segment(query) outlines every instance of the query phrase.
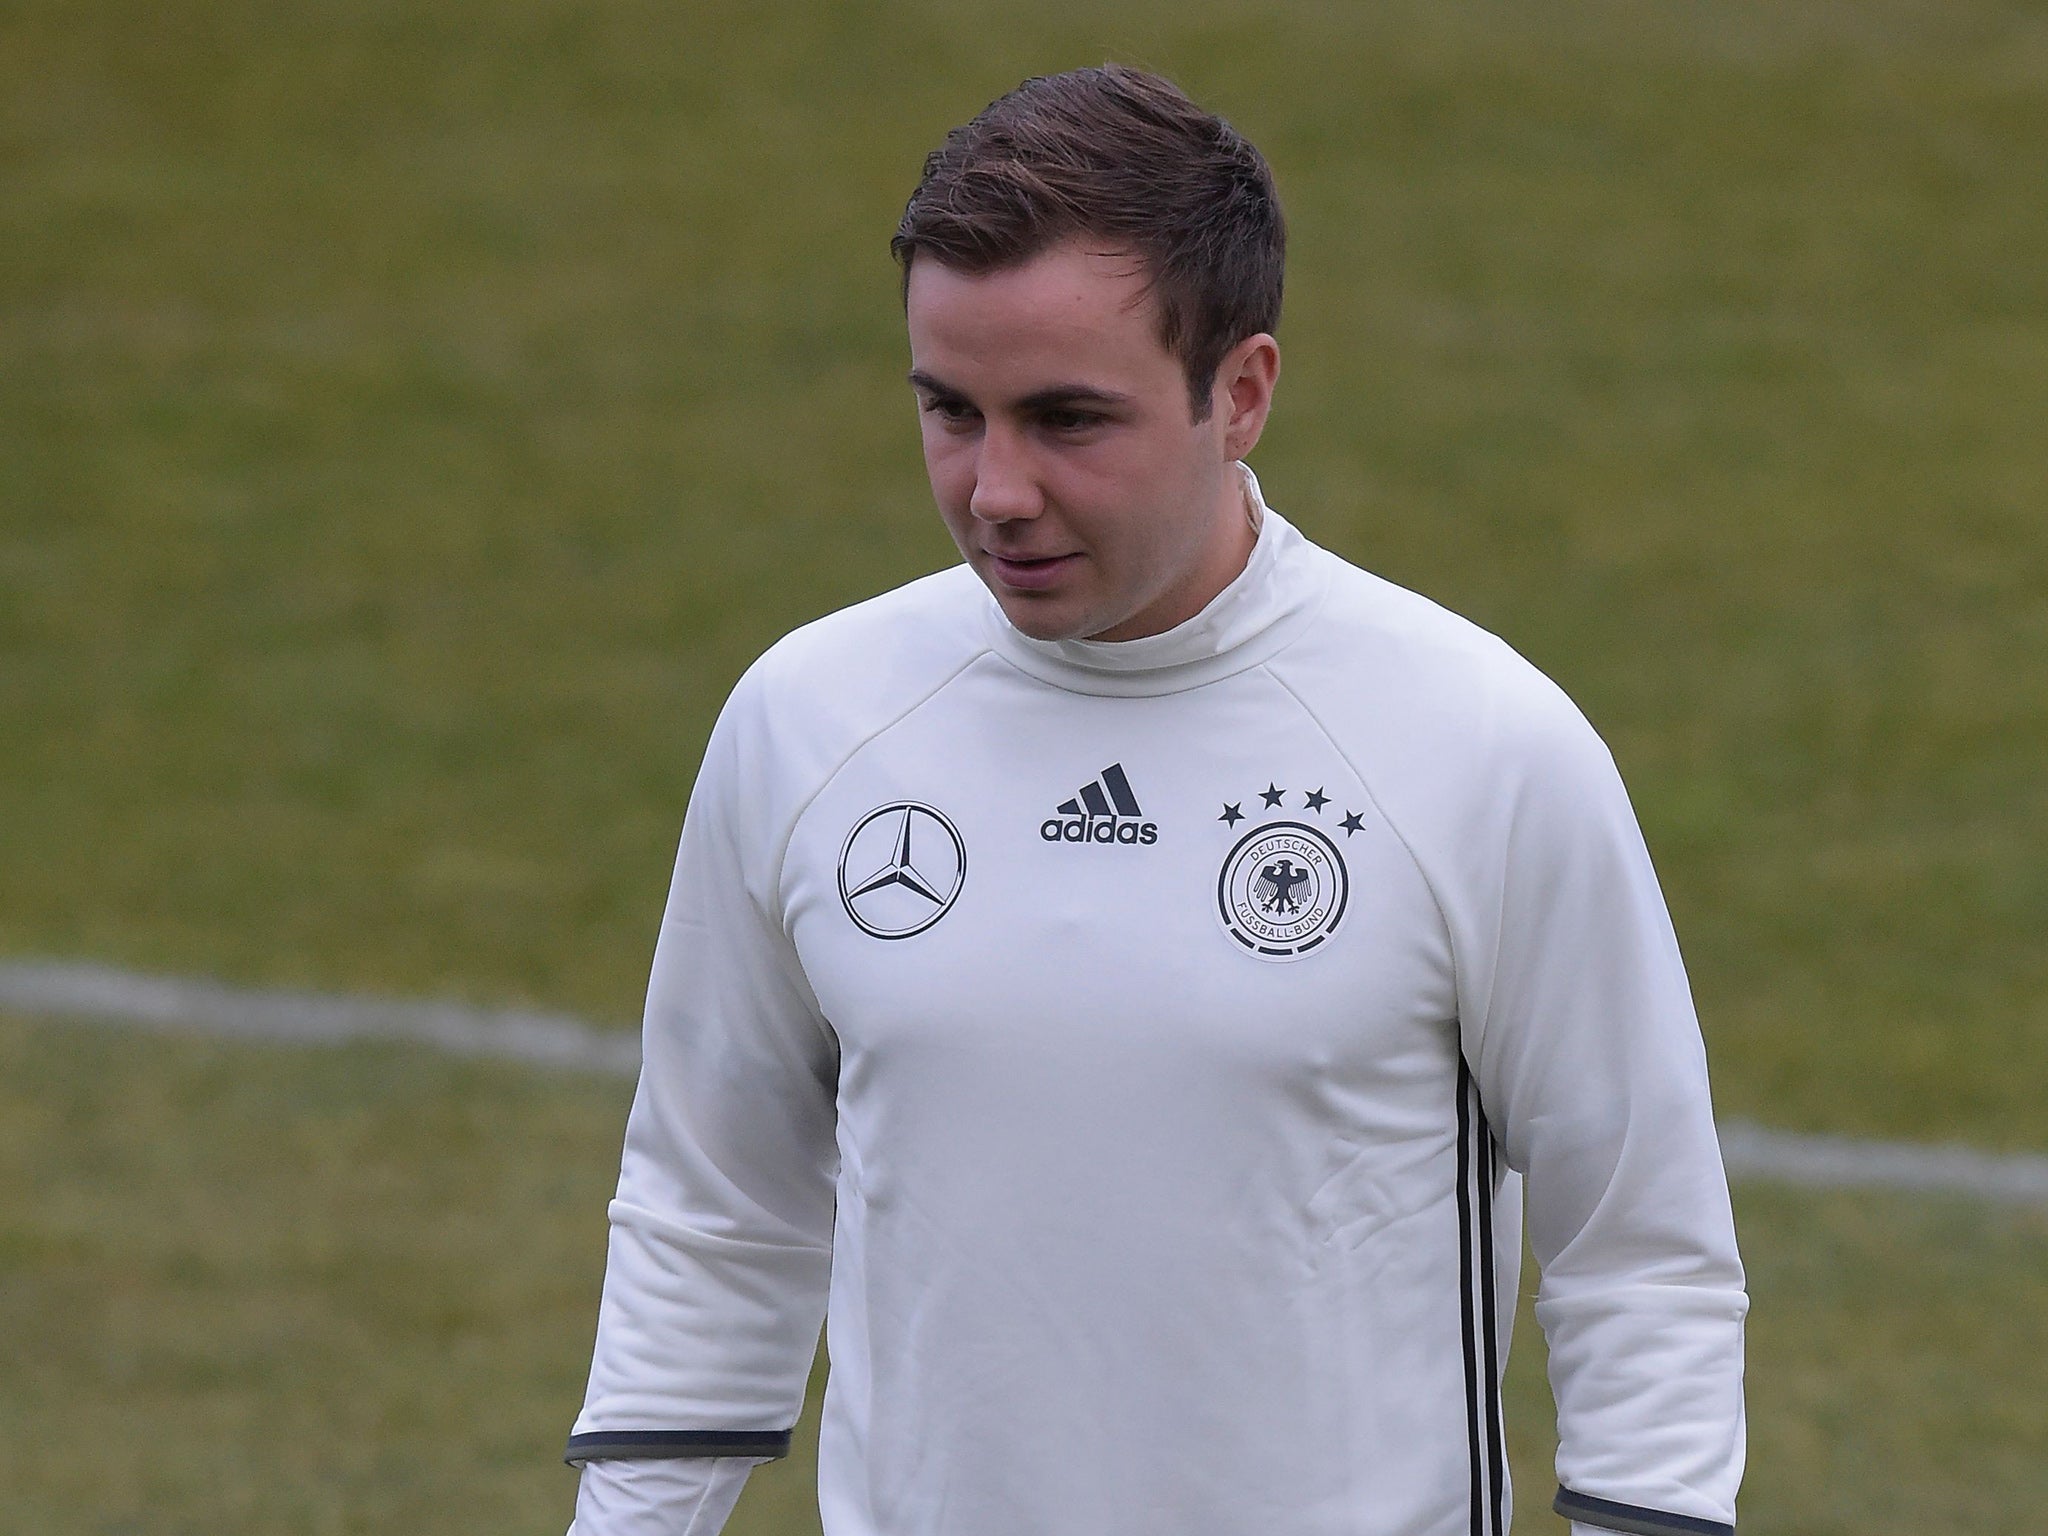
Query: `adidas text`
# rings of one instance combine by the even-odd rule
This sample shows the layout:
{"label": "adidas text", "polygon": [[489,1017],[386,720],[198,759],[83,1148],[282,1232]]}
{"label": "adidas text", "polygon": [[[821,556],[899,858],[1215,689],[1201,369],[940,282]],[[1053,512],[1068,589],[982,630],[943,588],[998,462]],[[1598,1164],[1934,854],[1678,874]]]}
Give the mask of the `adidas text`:
{"label": "adidas text", "polygon": [[1054,817],[1043,821],[1040,830],[1041,838],[1048,842],[1148,845],[1156,844],[1159,826],[1153,821],[1140,822],[1112,817]]}

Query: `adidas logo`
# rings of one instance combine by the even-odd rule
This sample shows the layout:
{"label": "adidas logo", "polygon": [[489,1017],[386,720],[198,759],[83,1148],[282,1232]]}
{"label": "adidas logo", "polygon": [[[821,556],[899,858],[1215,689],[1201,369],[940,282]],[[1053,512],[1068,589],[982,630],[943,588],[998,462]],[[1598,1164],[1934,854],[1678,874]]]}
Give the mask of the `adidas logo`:
{"label": "adidas logo", "polygon": [[1120,762],[1105,768],[1097,779],[1083,786],[1077,795],[1058,806],[1055,815],[1042,822],[1039,835],[1047,842],[1149,845],[1156,843],[1158,835],[1157,823],[1142,819],[1142,811]]}

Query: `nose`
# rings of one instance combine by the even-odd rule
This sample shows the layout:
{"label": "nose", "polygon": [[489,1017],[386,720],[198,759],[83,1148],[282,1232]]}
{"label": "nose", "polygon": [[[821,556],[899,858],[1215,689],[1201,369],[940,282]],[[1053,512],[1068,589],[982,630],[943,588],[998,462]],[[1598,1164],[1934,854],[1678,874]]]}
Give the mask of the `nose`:
{"label": "nose", "polygon": [[980,521],[996,523],[1035,517],[1043,510],[1044,500],[1033,472],[1028,448],[1014,432],[992,422],[982,432],[975,463],[975,484],[968,509]]}

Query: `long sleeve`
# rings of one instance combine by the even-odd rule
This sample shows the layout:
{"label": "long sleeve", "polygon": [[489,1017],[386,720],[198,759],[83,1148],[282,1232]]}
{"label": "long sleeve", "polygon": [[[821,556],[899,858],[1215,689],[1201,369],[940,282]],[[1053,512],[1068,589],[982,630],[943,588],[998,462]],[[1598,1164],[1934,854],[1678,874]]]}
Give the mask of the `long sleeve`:
{"label": "long sleeve", "polygon": [[[569,1444],[569,1460],[780,1456],[799,1412],[825,1306],[834,1208],[836,1050],[777,916],[776,867],[782,834],[744,683],[715,728],[688,812],[653,964],[643,1026],[643,1066],[626,1133],[589,1386]],[[613,1524],[595,1506],[577,1536],[626,1536],[640,1525]]]}
{"label": "long sleeve", "polygon": [[1459,969],[1467,1053],[1509,1164],[1526,1174],[1527,1233],[1542,1274],[1536,1312],[1548,1340],[1559,1433],[1557,1510],[1581,1525],[1658,1536],[1708,1536],[1731,1530],[1743,1462],[1742,1329],[1747,1303],[1710,1101],[1703,1048],[1674,934],[1631,808],[1605,747],[1562,697],[1545,690],[1517,723],[1521,745],[1495,799],[1493,903],[1469,902]]}
{"label": "long sleeve", "polygon": [[575,1517],[567,1536],[719,1536],[734,1507],[754,1462],[743,1457],[651,1460],[594,1460],[585,1464],[581,1472]]}

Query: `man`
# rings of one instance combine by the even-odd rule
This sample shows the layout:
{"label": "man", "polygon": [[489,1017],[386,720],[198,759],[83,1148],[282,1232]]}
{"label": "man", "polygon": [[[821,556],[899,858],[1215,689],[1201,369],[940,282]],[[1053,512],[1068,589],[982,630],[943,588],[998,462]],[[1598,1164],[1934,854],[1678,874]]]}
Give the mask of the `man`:
{"label": "man", "polygon": [[914,384],[934,497],[966,563],[796,631],[748,671],[714,729],[687,818],[647,1000],[644,1071],[629,1122],[591,1383],[569,1450],[583,1466],[577,1536],[714,1536],[751,1465],[786,1448],[822,1318],[832,1364],[820,1445],[820,1507],[827,1536],[1500,1536],[1510,1523],[1498,1394],[1521,1245],[1521,1173],[1558,1405],[1560,1509],[1580,1529],[1691,1536],[1731,1531],[1740,1466],[1742,1285],[1697,1028],[1662,900],[1611,759],[1568,700],[1498,640],[1313,546],[1270,509],[1245,467],[1274,397],[1283,230],[1269,173],[1255,150],[1160,79],[1110,66],[1027,82],[952,135],[930,160],[898,230]]}

